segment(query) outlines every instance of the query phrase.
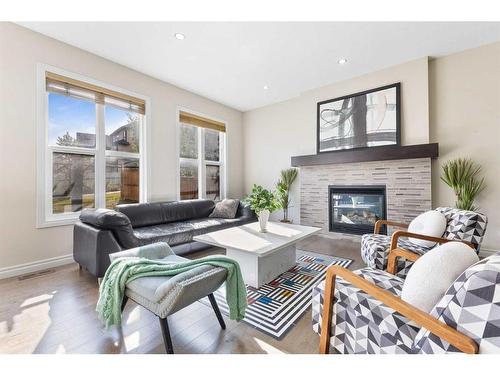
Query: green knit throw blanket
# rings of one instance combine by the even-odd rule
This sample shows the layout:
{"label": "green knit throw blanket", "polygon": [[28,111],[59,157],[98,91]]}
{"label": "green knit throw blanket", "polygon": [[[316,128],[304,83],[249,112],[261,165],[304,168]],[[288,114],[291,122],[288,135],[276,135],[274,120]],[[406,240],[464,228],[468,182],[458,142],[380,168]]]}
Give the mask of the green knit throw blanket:
{"label": "green knit throw blanket", "polygon": [[230,319],[239,321],[244,318],[247,302],[246,286],[243,281],[239,265],[236,261],[222,255],[214,255],[202,258],[179,263],[169,263],[165,261],[134,257],[115,259],[107,270],[100,286],[100,293],[96,310],[101,321],[105,324],[106,328],[121,324],[121,309],[126,283],[141,277],[156,276],[173,276],[192,269],[201,265],[208,265],[225,268],[227,272],[226,281],[226,298],[230,313]]}

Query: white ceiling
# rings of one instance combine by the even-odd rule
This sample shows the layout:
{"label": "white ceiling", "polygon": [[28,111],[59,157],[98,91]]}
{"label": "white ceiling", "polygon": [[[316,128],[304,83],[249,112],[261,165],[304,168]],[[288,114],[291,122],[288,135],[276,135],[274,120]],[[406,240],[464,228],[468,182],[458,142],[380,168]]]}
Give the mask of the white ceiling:
{"label": "white ceiling", "polygon": [[[240,110],[245,111],[291,98],[305,91],[425,56],[438,57],[500,40],[500,23],[461,22],[457,23],[402,22],[394,23],[376,22],[350,23],[339,22],[315,23],[306,22],[236,23],[183,22],[76,22],[25,22],[21,25],[144,73]],[[185,39],[181,41],[174,38],[176,31],[185,34]],[[349,62],[344,65],[336,64],[339,57],[346,57]],[[264,85],[270,86],[268,90],[263,89]]]}

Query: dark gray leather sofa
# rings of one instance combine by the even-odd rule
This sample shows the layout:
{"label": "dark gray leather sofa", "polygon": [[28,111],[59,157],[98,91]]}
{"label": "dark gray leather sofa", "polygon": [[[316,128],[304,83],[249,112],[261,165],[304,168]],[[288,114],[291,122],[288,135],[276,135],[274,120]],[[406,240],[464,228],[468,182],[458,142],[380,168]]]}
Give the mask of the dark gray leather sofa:
{"label": "dark gray leather sofa", "polygon": [[116,210],[102,209],[84,209],[80,216],[80,221],[75,224],[73,236],[73,252],[74,260],[98,278],[103,276],[110,263],[109,254],[160,241],[167,242],[177,255],[184,254],[207,248],[207,245],[191,241],[193,236],[231,227],[242,225],[256,220],[256,216],[250,208],[240,202],[235,219],[208,218],[216,204],[210,200],[186,200],[188,201],[146,203],[119,205]]}

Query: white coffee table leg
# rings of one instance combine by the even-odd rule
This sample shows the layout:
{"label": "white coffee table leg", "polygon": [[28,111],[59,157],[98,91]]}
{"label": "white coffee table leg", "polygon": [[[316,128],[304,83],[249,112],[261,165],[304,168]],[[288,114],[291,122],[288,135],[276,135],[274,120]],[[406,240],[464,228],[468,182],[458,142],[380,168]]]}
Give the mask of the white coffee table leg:
{"label": "white coffee table leg", "polygon": [[295,245],[290,245],[290,246],[280,249],[268,255],[261,257],[259,257],[254,254],[233,249],[226,249],[226,255],[239,263],[245,283],[253,287],[258,288],[274,279],[281,274],[295,266],[296,262],[296,250]]}

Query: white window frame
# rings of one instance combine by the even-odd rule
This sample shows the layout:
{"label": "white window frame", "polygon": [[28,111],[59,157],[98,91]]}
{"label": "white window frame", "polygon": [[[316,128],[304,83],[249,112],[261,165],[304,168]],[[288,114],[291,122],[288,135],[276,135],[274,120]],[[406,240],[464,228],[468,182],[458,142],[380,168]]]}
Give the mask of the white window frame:
{"label": "white window frame", "polygon": [[176,165],[176,199],[180,201],[180,164],[182,160],[191,161],[196,160],[189,158],[180,158],[180,128],[183,124],[180,120],[180,112],[184,112],[225,124],[226,132],[219,132],[219,161],[207,161],[204,159],[205,155],[204,128],[188,124],[185,125],[194,126],[198,131],[198,157],[197,161],[198,165],[198,199],[206,199],[206,166],[214,165],[220,167],[220,200],[226,198],[227,186],[227,180],[226,176],[227,166],[227,122],[223,120],[206,114],[182,107],[177,107],[176,114],[176,156],[177,160]]}
{"label": "white window frame", "polygon": [[[52,213],[52,175],[53,171],[52,158],[54,152],[60,152],[94,156],[95,176],[95,208],[105,208],[105,164],[107,156],[116,157],[137,158],[140,164],[139,178],[140,182],[139,191],[139,202],[145,202],[149,200],[149,187],[150,175],[148,162],[149,142],[148,118],[151,108],[150,99],[140,94],[134,93],[124,89],[46,64],[38,63],[37,68],[37,118],[36,122],[37,136],[37,220],[36,227],[41,228],[73,224],[78,221],[80,212],[72,212],[56,214]],[[104,104],[96,104],[96,143],[95,148],[74,147],[70,146],[49,145],[48,138],[49,125],[48,106],[48,100],[49,94],[46,90],[46,72],[57,74],[141,99],[145,101],[145,114],[141,116],[139,127],[139,154],[109,150],[106,150],[106,139],[104,117]]]}

